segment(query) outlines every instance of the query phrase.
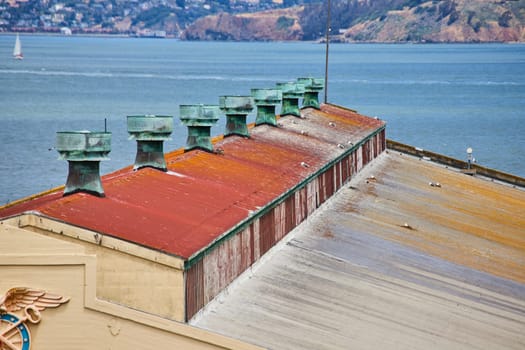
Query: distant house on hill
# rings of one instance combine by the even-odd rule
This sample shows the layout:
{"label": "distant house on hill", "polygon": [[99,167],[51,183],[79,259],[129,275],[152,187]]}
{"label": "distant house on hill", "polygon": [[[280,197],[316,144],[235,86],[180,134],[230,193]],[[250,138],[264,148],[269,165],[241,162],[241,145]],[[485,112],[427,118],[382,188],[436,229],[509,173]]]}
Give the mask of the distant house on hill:
{"label": "distant house on hill", "polygon": [[66,36],[72,35],[72,32],[70,28],[66,27],[61,27],[60,29],[60,33],[63,35],[68,35]]}

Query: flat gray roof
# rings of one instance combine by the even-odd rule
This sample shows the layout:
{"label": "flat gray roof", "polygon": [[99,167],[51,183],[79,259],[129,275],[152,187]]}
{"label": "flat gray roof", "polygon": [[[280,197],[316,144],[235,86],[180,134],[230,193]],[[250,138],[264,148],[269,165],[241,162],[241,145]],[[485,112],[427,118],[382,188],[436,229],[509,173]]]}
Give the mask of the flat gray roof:
{"label": "flat gray roof", "polygon": [[455,170],[389,150],[374,161],[308,220],[290,233],[287,243],[275,247],[268,257],[237,281],[192,321],[193,325],[271,349],[466,349],[473,348],[496,349],[525,349],[525,191],[462,174]]}

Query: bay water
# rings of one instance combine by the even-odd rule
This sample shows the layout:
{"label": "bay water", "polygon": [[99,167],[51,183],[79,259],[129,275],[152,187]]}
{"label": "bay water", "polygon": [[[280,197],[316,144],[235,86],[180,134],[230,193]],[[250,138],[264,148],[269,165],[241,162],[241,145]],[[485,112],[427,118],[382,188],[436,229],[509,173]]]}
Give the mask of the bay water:
{"label": "bay water", "polygon": [[[54,150],[56,131],[77,130],[101,131],[106,126],[112,133],[111,160],[101,163],[101,173],[105,174],[134,162],[136,143],[127,138],[126,115],[149,114],[172,115],[175,119],[175,130],[170,141],[165,143],[165,150],[170,151],[185,146],[186,130],[179,121],[179,104],[217,104],[220,95],[249,95],[251,88],[272,88],[278,82],[283,82],[306,76],[324,77],[325,45],[313,43],[284,43],[188,42],[172,40],[101,37],[70,37],[31,35],[21,35],[25,59],[20,62],[12,58],[15,35],[0,35],[0,205],[64,184],[67,176],[67,162],[57,160],[59,154]],[[478,164],[525,177],[525,44],[332,44],[330,48],[328,96],[329,101],[387,121],[387,138],[461,159],[466,159],[466,149],[471,146]],[[213,134],[221,134],[225,128],[223,120],[212,130]],[[255,120],[252,112],[248,121]]]}

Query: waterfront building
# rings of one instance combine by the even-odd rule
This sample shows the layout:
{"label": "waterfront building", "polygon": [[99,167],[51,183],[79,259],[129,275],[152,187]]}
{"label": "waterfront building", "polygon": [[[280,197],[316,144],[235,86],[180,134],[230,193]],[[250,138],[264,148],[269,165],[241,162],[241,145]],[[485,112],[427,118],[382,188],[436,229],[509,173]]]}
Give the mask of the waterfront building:
{"label": "waterfront building", "polygon": [[[65,186],[0,207],[0,272],[1,342],[11,339],[16,349],[41,348],[65,349],[76,348],[148,349],[158,347],[189,349],[320,349],[419,347],[518,348],[525,343],[525,235],[523,179],[492,171],[492,180],[476,174],[468,176],[455,168],[462,162],[432,157],[431,153],[391,142],[387,150],[386,123],[332,103],[302,107],[298,115],[277,115],[281,94],[271,89],[253,91],[254,97],[222,97],[218,106],[190,105],[180,107],[180,119],[189,129],[185,148],[164,153],[173,125],[171,116],[128,116],[128,131],[137,144],[136,164],[100,177],[98,163],[109,158],[111,134],[106,132],[58,132],[57,149],[70,166]],[[223,111],[229,117],[224,136],[211,137],[210,129]],[[238,125],[256,107],[258,125]]]}

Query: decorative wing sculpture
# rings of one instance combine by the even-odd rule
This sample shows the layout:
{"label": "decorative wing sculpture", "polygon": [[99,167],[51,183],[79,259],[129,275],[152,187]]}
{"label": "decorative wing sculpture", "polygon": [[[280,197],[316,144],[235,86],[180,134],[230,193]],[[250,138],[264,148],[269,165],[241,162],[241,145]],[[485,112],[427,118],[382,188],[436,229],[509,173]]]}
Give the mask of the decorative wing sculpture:
{"label": "decorative wing sculpture", "polygon": [[68,302],[69,298],[47,292],[42,290],[24,287],[15,287],[8,290],[6,294],[0,297],[0,313],[15,312],[30,306],[34,306],[37,310],[41,311],[47,308],[52,308],[57,307],[64,303]]}
{"label": "decorative wing sculpture", "polygon": [[[0,349],[19,350],[30,350],[31,346],[31,337],[29,329],[25,322],[28,321],[33,324],[39,323],[42,317],[40,313],[44,309],[57,307],[64,303],[68,302],[70,298],[46,292],[47,291],[24,287],[16,287],[10,289],[2,296],[0,296]],[[22,315],[12,314],[23,309]]]}

